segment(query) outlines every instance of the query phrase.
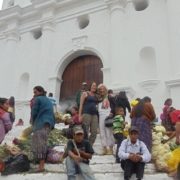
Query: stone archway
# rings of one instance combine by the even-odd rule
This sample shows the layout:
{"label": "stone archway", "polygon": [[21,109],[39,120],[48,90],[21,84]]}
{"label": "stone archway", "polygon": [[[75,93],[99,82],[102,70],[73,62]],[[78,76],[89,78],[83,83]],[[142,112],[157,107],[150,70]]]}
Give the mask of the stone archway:
{"label": "stone archway", "polygon": [[81,87],[81,83],[85,81],[89,84],[93,81],[94,81],[98,84],[102,83],[103,81],[103,74],[101,70],[101,69],[103,66],[102,62],[100,58],[94,55],[84,55],[80,56],[76,57],[78,58],[73,59],[65,69],[62,75],[62,83],[60,89],[60,100],[74,99],[77,92],[80,88]]}

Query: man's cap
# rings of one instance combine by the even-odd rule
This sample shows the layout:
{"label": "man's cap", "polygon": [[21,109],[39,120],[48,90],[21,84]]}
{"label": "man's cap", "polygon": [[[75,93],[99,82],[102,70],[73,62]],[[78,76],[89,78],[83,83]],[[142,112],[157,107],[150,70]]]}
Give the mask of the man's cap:
{"label": "man's cap", "polygon": [[134,132],[132,131],[139,132],[139,129],[135,126],[131,126],[129,130],[129,133]]}
{"label": "man's cap", "polygon": [[73,129],[74,134],[80,134],[78,133],[84,134],[84,131],[81,126],[75,126]]}
{"label": "man's cap", "polygon": [[82,85],[87,85],[87,83],[86,82],[82,82]]}

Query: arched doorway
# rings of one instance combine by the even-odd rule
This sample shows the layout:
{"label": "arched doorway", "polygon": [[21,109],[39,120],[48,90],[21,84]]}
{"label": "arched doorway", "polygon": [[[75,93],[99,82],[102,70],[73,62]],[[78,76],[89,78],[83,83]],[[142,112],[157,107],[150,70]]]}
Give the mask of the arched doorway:
{"label": "arched doorway", "polygon": [[86,82],[89,84],[94,81],[98,84],[102,83],[103,81],[103,74],[101,70],[102,66],[103,68],[102,62],[99,57],[92,55],[84,55],[76,58],[67,66],[62,76],[62,79],[63,81],[60,88],[61,88],[60,93],[60,100],[63,101],[61,100],[73,99],[80,88],[81,87],[81,83],[85,81]]}

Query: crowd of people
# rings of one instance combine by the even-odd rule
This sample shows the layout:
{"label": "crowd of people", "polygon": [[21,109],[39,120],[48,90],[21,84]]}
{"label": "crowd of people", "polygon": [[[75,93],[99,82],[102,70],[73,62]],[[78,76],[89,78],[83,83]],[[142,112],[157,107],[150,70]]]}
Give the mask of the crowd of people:
{"label": "crowd of people", "polygon": [[[97,85],[94,81],[88,89],[88,83],[84,82],[82,84],[82,89],[77,93],[75,106],[71,107],[70,112],[72,117],[69,123],[69,129],[72,130],[70,135],[65,154],[68,180],[75,180],[76,174],[80,173],[85,180],[93,180],[95,179],[94,175],[89,166],[89,161],[94,153],[93,147],[99,130],[102,147],[102,155],[113,155],[114,146],[116,145],[115,159],[116,163],[120,163],[122,168],[124,171],[124,179],[129,180],[134,172],[138,180],[143,178],[145,163],[151,161],[152,135],[152,122],[156,120],[156,115],[150,97],[137,98],[134,103],[130,104],[125,91],[122,91],[118,94],[114,95],[112,89],[108,90],[104,84]],[[31,110],[30,123],[32,126],[33,133],[32,140],[32,151],[39,163],[38,172],[44,171],[44,166],[47,154],[47,139],[50,132],[55,127],[55,117],[54,115],[57,110],[55,101],[51,92],[47,98],[45,89],[40,86],[36,86],[33,90],[34,95],[30,104]],[[167,99],[164,104],[163,112],[160,116],[163,125],[169,134],[169,139],[176,137],[176,143],[180,145],[180,111],[172,107],[172,99]],[[2,142],[7,132],[11,130],[15,117],[10,106],[14,106],[13,98],[9,99],[4,98],[0,98],[0,143]],[[124,133],[124,129],[127,124],[127,111],[129,112],[131,120],[131,126],[129,129],[129,135],[127,138]]]}

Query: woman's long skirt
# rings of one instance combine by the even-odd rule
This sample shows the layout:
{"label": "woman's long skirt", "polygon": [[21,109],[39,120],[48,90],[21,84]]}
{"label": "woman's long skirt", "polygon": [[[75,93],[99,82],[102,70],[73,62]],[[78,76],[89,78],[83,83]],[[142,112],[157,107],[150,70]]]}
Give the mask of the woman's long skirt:
{"label": "woman's long skirt", "polygon": [[151,152],[152,142],[152,133],[150,121],[142,117],[138,118],[133,118],[131,122],[132,127],[133,126],[136,126],[139,130],[139,140],[143,141],[147,147],[150,152]]}
{"label": "woman's long skirt", "polygon": [[48,148],[47,145],[48,136],[50,131],[50,127],[43,127],[43,128],[34,132],[32,138],[32,151],[35,159],[37,160],[41,160],[46,159],[47,153]]}

